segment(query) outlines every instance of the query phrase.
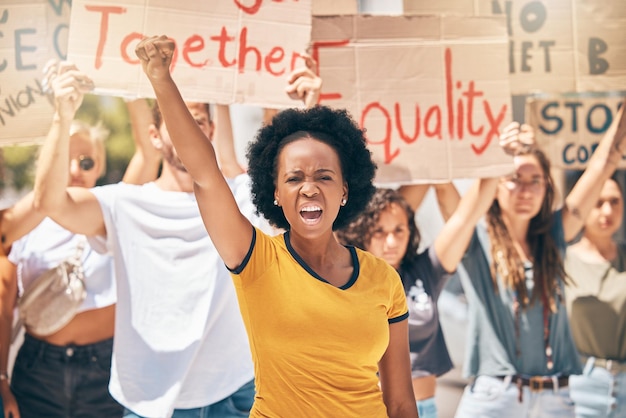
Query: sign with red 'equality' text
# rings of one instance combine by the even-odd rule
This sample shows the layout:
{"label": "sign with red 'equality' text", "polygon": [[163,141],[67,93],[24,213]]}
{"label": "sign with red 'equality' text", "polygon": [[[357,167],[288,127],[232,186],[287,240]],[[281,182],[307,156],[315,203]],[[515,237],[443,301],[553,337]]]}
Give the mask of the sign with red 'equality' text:
{"label": "sign with red 'equality' text", "polygon": [[499,148],[498,139],[500,130],[511,121],[511,103],[507,65],[507,40],[505,19],[490,17],[419,16],[390,16],[347,15],[341,16],[313,16],[313,43],[312,54],[317,61],[323,82],[321,104],[346,108],[366,131],[369,146],[378,165],[377,183],[409,183],[447,180],[455,178],[495,176],[512,171],[511,159]]}

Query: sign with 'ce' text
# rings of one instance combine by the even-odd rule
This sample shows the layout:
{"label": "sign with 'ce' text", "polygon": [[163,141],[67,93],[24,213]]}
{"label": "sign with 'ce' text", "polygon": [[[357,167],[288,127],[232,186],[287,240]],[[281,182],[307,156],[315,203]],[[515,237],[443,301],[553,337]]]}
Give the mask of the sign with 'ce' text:
{"label": "sign with 'ce' text", "polygon": [[321,104],[348,109],[366,132],[368,144],[378,165],[377,183],[411,183],[448,180],[453,178],[486,177],[508,173],[512,170],[511,160],[498,145],[499,132],[511,119],[511,102],[507,64],[507,39],[504,19],[491,17],[429,16],[387,16],[346,15],[342,16],[313,16],[312,54],[318,63],[323,83]]}
{"label": "sign with 'ce' text", "polygon": [[40,142],[45,136],[52,120],[53,111],[52,96],[42,87],[43,69],[49,59],[61,60],[66,58],[70,11],[70,0],[5,0],[0,6],[0,145]]}

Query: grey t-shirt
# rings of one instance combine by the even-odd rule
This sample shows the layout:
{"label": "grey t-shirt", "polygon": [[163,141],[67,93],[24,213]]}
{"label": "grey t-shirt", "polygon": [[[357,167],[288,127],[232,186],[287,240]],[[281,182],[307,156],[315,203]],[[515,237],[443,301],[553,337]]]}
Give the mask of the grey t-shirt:
{"label": "grey t-shirt", "polygon": [[[529,376],[535,376],[580,374],[581,370],[580,362],[572,337],[564,302],[557,297],[557,312],[549,314],[549,342],[553,352],[552,357],[554,364],[553,369],[548,369],[544,342],[543,305],[539,302],[533,303],[520,313],[520,354],[516,355],[516,341],[513,305],[513,291],[504,285],[501,276],[497,278],[498,291],[495,291],[490,272],[491,257],[489,240],[485,224],[481,223],[477,227],[462,263],[468,274],[461,277],[469,308],[469,326],[464,375],[469,376],[487,375],[498,376],[517,374]],[[563,257],[565,245],[561,210],[553,213],[553,223],[551,233]],[[534,285],[531,264],[526,269],[527,279],[526,283],[530,294]],[[563,295],[563,283],[559,283]]]}
{"label": "grey t-shirt", "polygon": [[449,371],[453,366],[447,348],[439,319],[437,304],[438,299],[445,284],[452,274],[446,272],[441,265],[433,246],[419,254],[413,261],[401,265],[399,271],[403,283],[409,309],[409,339],[413,377],[418,377],[430,374],[439,376]]}

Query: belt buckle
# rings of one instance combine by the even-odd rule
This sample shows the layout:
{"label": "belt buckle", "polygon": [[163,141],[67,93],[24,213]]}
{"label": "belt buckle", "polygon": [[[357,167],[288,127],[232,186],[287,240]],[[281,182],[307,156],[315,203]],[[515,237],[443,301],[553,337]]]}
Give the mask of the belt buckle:
{"label": "belt buckle", "polygon": [[529,390],[532,392],[538,392],[544,389],[544,377],[542,376],[533,376],[529,378]]}

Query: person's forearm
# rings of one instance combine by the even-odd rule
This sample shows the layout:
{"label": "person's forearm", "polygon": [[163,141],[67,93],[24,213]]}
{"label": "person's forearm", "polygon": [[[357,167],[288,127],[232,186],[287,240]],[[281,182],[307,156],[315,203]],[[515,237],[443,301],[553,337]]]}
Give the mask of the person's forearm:
{"label": "person's forearm", "polygon": [[2,216],[2,234],[4,250],[6,253],[14,242],[30,232],[46,217],[41,213],[33,208],[34,193],[32,191],[22,198],[13,206],[6,209]]}
{"label": "person's forearm", "polygon": [[461,197],[455,185],[451,182],[446,182],[448,183],[435,184],[434,187],[439,208],[444,221],[448,221],[457,208],[461,199]]}
{"label": "person's forearm", "polygon": [[626,115],[624,114],[625,102],[611,125],[602,138],[591,157],[585,170],[568,195],[565,200],[565,209],[563,213],[563,221],[566,242],[573,239],[578,233],[582,227],[586,218],[597,201],[603,184],[614,172],[626,152]]}
{"label": "person's forearm", "polygon": [[64,194],[69,181],[69,133],[72,120],[55,114],[52,124],[46,139],[40,150],[40,155],[37,164],[34,192],[34,207],[43,212],[48,213],[55,210],[62,199],[58,198]]}
{"label": "person's forearm", "polygon": [[227,178],[233,178],[245,172],[238,161],[235,149],[230,113],[230,109],[228,105],[215,105],[215,129],[213,141],[216,151],[219,164],[223,175]]}
{"label": "person's forearm", "polygon": [[132,135],[135,147],[135,151],[127,167],[123,178],[123,182],[131,184],[142,184],[156,179],[158,174],[161,158],[160,152],[153,146],[150,137],[150,126],[154,123],[152,113],[147,100],[142,98],[128,101],[125,102],[128,110]]}
{"label": "person's forearm", "polygon": [[398,191],[409,205],[413,211],[417,211],[423,200],[428,190],[432,186],[429,184],[412,184],[410,185],[404,185],[399,187]]}

